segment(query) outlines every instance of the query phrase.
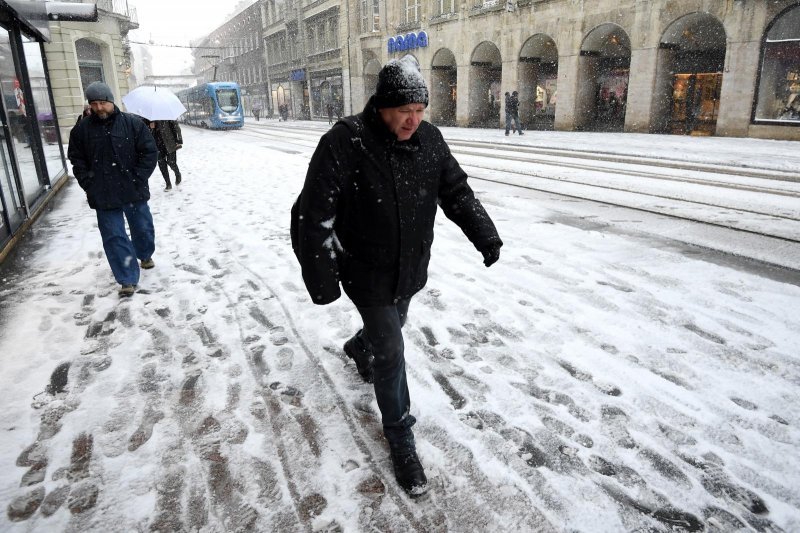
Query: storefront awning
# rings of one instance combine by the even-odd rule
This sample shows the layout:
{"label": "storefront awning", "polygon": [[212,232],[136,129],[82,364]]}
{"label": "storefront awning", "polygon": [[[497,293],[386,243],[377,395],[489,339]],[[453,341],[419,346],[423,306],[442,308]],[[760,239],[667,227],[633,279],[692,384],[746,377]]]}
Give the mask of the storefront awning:
{"label": "storefront awning", "polygon": [[96,4],[73,3],[67,2],[52,2],[48,1],[46,5],[48,19],[55,21],[71,21],[94,22],[98,21],[98,14]]}
{"label": "storefront awning", "polygon": [[46,41],[50,41],[50,34],[47,16],[46,3],[44,0],[0,0],[0,10],[6,12],[22,26],[25,31],[40,40]]}

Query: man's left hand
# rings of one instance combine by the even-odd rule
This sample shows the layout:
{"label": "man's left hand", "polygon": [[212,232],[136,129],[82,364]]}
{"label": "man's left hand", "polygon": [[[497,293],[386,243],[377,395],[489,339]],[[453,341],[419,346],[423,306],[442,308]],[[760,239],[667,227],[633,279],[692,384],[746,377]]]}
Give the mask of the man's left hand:
{"label": "man's left hand", "polygon": [[484,266],[489,267],[493,264],[499,260],[500,254],[500,249],[501,245],[497,244],[493,244],[488,247],[480,251],[484,258]]}

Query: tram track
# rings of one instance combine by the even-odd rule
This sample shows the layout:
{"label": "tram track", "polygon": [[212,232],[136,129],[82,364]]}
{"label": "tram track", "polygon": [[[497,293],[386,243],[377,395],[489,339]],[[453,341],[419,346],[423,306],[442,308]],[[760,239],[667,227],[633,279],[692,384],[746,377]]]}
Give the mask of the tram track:
{"label": "tram track", "polygon": [[[800,245],[800,215],[793,209],[752,208],[725,201],[708,201],[689,197],[692,193],[681,195],[653,191],[641,183],[636,187],[616,185],[608,182],[621,175],[644,180],[651,186],[657,183],[677,183],[683,186],[728,189],[738,192],[772,196],[783,198],[800,198],[800,181],[788,172],[766,169],[748,169],[636,156],[610,155],[592,151],[570,150],[491,143],[452,140],[449,144],[472,179],[533,191],[600,203],[775,239]],[[311,137],[308,131],[276,130],[272,128],[239,131],[243,135],[294,145],[307,149],[315,147],[318,141],[317,133],[323,134],[328,128],[315,129]],[[586,171],[610,175],[605,182],[593,182],[570,176],[558,176],[559,169]],[[501,164],[491,165],[469,161],[473,157],[493,158],[499,162],[528,163],[545,169],[533,170],[505,167]],[[713,177],[691,176],[677,176],[636,167],[645,165],[701,173],[711,173]],[[765,216],[769,221],[782,223],[779,230],[763,231],[747,220]],[[604,190],[626,197],[622,201],[603,195]],[[539,155],[548,155],[551,159],[547,161],[535,159]],[[490,176],[494,173],[506,175],[506,179]],[[621,168],[612,165],[628,165],[635,168]],[[709,196],[712,190],[706,190],[702,196]],[[679,206],[690,207],[679,213]]]}

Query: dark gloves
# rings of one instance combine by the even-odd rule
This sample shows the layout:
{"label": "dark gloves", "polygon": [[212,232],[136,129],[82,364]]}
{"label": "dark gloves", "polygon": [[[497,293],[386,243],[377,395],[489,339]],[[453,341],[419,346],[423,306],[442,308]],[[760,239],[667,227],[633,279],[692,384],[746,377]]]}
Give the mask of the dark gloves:
{"label": "dark gloves", "polygon": [[493,264],[499,260],[501,243],[492,243],[487,247],[481,250],[484,260],[484,266],[489,267]]}

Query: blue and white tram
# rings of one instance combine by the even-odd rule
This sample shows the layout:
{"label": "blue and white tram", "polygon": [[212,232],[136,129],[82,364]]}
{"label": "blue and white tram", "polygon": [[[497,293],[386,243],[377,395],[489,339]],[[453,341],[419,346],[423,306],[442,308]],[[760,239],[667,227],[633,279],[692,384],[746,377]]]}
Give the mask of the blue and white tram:
{"label": "blue and white tram", "polygon": [[209,82],[180,91],[176,94],[188,111],[180,118],[182,123],[213,129],[223,129],[242,128],[244,121],[240,88],[236,82]]}

